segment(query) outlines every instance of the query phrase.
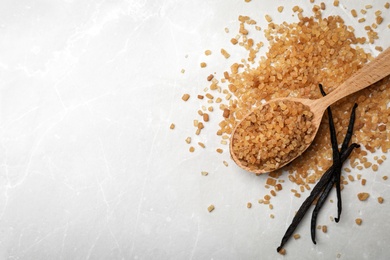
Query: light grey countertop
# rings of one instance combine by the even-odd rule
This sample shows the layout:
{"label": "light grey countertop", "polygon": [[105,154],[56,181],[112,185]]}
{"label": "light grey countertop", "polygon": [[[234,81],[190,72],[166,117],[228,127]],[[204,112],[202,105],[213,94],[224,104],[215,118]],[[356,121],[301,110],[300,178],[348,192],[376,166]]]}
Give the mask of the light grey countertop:
{"label": "light grey countertop", "polygon": [[[200,107],[196,102],[184,103],[181,99],[182,93],[190,93],[194,99],[209,83],[204,78],[215,71],[220,77],[234,60],[240,61],[242,53],[234,52],[229,40],[237,34],[239,24],[236,18],[243,13],[263,22],[260,26],[265,27],[264,14],[271,14],[276,22],[296,20],[289,1],[231,0],[192,1],[188,0],[19,0],[1,0],[0,5],[0,259],[384,259],[390,255],[390,206],[389,181],[385,182],[380,177],[389,173],[390,162],[386,160],[377,173],[362,172],[368,182],[364,188],[358,182],[349,184],[343,191],[344,208],[341,222],[336,224],[328,218],[336,213],[336,203],[326,203],[317,223],[329,226],[327,233],[318,232],[316,246],[310,242],[309,217],[300,226],[301,239],[289,241],[285,257],[275,251],[293,215],[305,198],[294,198],[289,189],[298,188],[287,180],[274,202],[274,211],[256,202],[268,192],[264,188],[265,176],[256,177],[239,169],[231,160],[226,145],[224,154],[216,154],[215,149],[221,146],[215,135],[219,113],[212,114],[208,132],[196,137],[191,123]],[[340,1],[340,8],[334,8],[328,0],[326,14],[339,14],[363,36],[364,26],[351,17],[351,8],[362,9],[367,1]],[[382,8],[386,1],[372,1],[375,8],[383,10],[384,23],[378,29],[380,38],[375,45],[369,46],[375,56],[374,46],[390,47],[390,9]],[[203,141],[209,149],[190,153],[184,139],[193,135],[193,142]],[[370,203],[360,203],[355,194],[361,191],[371,192]],[[308,1],[294,1],[299,5],[311,15],[312,4]],[[218,52],[223,47],[231,53],[230,59],[226,60]],[[365,221],[360,227],[355,224],[355,217],[360,217]],[[385,197],[383,206],[376,202],[377,196]],[[286,7],[282,16],[276,9],[281,5]],[[206,49],[212,50],[215,55],[204,56]],[[209,66],[202,70],[199,65],[204,60]],[[215,204],[215,210],[209,214],[207,207]],[[171,123],[177,124],[174,130],[168,129]],[[200,171],[207,171],[209,176],[201,176]],[[251,209],[246,208],[247,201],[253,204]]]}

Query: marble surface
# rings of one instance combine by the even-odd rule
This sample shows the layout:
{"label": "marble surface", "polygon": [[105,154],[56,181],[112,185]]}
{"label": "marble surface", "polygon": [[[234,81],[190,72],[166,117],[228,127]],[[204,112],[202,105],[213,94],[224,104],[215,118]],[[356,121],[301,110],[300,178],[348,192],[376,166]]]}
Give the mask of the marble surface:
{"label": "marble surface", "polygon": [[[263,16],[271,13],[276,21],[293,20],[290,1],[230,0],[193,1],[183,0],[1,0],[0,8],[0,259],[385,259],[389,254],[390,183],[382,181],[381,176],[388,173],[389,161],[376,173],[364,172],[368,185],[364,189],[359,185],[350,185],[342,192],[345,205],[341,222],[337,225],[328,218],[335,213],[335,204],[326,205],[318,222],[328,226],[328,234],[318,233],[317,246],[311,243],[307,218],[298,230],[302,238],[287,244],[288,254],[284,257],[276,253],[276,249],[294,213],[302,201],[292,197],[289,191],[293,184],[285,185],[286,191],[279,194],[272,211],[256,202],[266,194],[264,187],[265,177],[256,177],[237,168],[230,159],[227,152],[221,155],[214,153],[220,142],[215,137],[218,117],[212,118],[211,131],[193,140],[205,142],[208,149],[190,154],[184,139],[194,133],[192,123],[199,105],[196,101],[184,106],[180,96],[186,92],[195,95],[207,85],[205,78],[211,72],[221,73],[229,67],[232,60],[240,60],[242,53],[234,52],[229,61],[218,55],[204,56],[204,50],[218,51],[221,47],[230,48],[229,40],[237,34],[237,15],[245,14],[265,23]],[[341,8],[332,8],[332,1],[327,1],[327,14],[340,14],[357,29],[357,34],[364,33],[363,25],[350,17],[351,8],[362,9],[367,1],[341,1]],[[380,37],[376,45],[390,47],[389,10],[382,7],[386,1],[375,1],[374,7],[383,10],[384,21],[378,30]],[[357,202],[356,193],[362,190],[371,192],[370,204]],[[311,9],[310,1],[297,1],[306,11]],[[359,228],[353,221],[358,215],[365,220]],[[285,4],[285,15],[277,14],[276,7]],[[375,202],[377,195],[386,198],[383,206]],[[207,70],[199,67],[201,60],[209,63]],[[216,205],[212,214],[206,210],[210,204]],[[246,202],[253,202],[252,210],[246,208]],[[176,124],[174,132],[168,128],[172,122]],[[223,165],[222,160],[229,162],[229,168]],[[200,171],[209,171],[207,178]],[[373,12],[366,17],[374,18]]]}

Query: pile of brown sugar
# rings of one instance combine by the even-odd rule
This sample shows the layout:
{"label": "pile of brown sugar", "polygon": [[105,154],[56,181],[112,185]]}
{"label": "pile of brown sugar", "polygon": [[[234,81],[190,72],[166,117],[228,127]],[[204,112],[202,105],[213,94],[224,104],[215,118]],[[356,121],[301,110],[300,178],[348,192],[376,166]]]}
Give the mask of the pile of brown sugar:
{"label": "pile of brown sugar", "polygon": [[[312,4],[312,14],[307,16],[299,6],[295,6],[291,9],[298,21],[290,23],[285,22],[279,23],[274,22],[271,16],[261,17],[261,24],[250,16],[240,15],[238,19],[239,25],[237,34],[229,41],[233,48],[243,48],[247,54],[239,61],[232,61],[229,71],[222,72],[222,78],[217,71],[206,78],[210,83],[195,100],[200,103],[202,109],[198,111],[200,118],[193,121],[197,135],[201,135],[215,119],[218,106],[222,115],[217,134],[221,139],[221,144],[226,146],[234,128],[253,108],[258,107],[265,101],[281,97],[295,97],[315,99],[322,97],[318,88],[320,83],[324,86],[325,92],[329,93],[373,58],[367,49],[382,51],[383,47],[374,45],[378,37],[377,28],[383,31],[390,29],[390,25],[386,26],[387,20],[380,15],[387,12],[390,4],[386,3],[382,12],[367,5],[356,13],[356,19],[365,31],[366,36],[356,37],[354,28],[346,24],[340,16],[323,16],[326,5],[322,3],[318,5]],[[386,158],[386,154],[390,148],[390,130],[388,126],[390,118],[390,79],[387,77],[374,85],[347,97],[332,106],[334,120],[339,144],[344,137],[349,119],[350,111],[354,103],[358,103],[354,133],[352,141],[360,144],[361,148],[354,150],[350,157],[350,165],[343,172],[349,175],[341,178],[343,184],[357,180],[364,186],[366,182],[360,171],[364,169],[371,169],[375,173]],[[311,184],[316,183],[323,173],[331,164],[331,149],[327,117],[325,114],[313,143],[300,157],[281,169],[268,174],[265,187],[270,192],[258,202],[272,207],[271,200],[283,187],[284,180],[278,177],[287,170],[288,179],[299,187],[291,190],[296,197],[311,189]],[[259,50],[265,46],[264,42],[255,40],[261,33],[268,42],[268,49],[264,56],[259,56]],[[377,18],[363,21],[360,16],[373,12]],[[220,50],[225,59],[233,59],[225,49]],[[290,12],[285,8],[280,6],[277,10],[281,13]],[[333,1],[334,8],[339,8],[339,1]],[[380,172],[384,181],[388,179],[384,172]],[[206,50],[206,57],[215,51]],[[200,148],[205,149],[204,143],[199,143]],[[208,69],[205,64],[201,64],[202,69]],[[380,155],[370,156],[376,151]],[[192,145],[190,151],[195,152]],[[267,26],[262,25],[267,20]],[[218,154],[223,149],[217,149]],[[229,165],[224,161],[225,166]],[[209,117],[214,119],[209,121]]]}
{"label": "pile of brown sugar", "polygon": [[[353,28],[346,25],[341,17],[337,16],[322,17],[320,9],[313,7],[314,17],[299,16],[299,22],[276,24],[271,22],[264,32],[270,46],[265,56],[260,58],[257,65],[254,61],[257,52],[249,47],[249,57],[241,63],[234,63],[231,67],[231,72],[224,72],[224,79],[227,83],[229,92],[233,97],[222,108],[230,111],[229,116],[220,122],[218,135],[230,135],[238,122],[254,107],[260,106],[262,101],[280,97],[297,97],[315,99],[321,97],[318,87],[319,83],[323,84],[326,92],[329,93],[370,60],[372,56],[364,51],[362,47],[368,40],[364,37],[359,38],[355,36]],[[362,148],[355,151],[351,157],[351,167],[359,169],[370,167],[376,171],[379,164],[383,162],[384,157],[369,164],[367,154],[379,150],[386,154],[390,147],[390,130],[387,126],[390,115],[390,110],[387,106],[390,99],[390,82],[389,77],[368,88],[344,99],[332,106],[339,143],[343,138],[347,128],[349,117],[349,112],[355,102],[359,103],[355,131],[352,141],[361,144]],[[314,183],[321,177],[323,170],[329,167],[331,163],[330,157],[331,153],[330,141],[326,116],[313,143],[301,157],[282,169],[289,171],[289,179],[302,187],[301,192],[310,189],[309,183]],[[247,47],[246,43],[250,42],[249,33],[236,38],[244,39],[243,46]],[[271,173],[271,177],[278,177],[281,172]],[[253,47],[261,44],[251,43]]]}

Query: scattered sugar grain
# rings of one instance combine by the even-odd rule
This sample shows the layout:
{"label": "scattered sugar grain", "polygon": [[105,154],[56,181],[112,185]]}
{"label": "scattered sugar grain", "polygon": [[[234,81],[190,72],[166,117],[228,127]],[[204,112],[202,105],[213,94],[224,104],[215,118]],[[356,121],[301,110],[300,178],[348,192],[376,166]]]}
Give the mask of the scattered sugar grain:
{"label": "scattered sugar grain", "polygon": [[366,169],[372,166],[372,163],[370,162],[366,162],[363,164]]}
{"label": "scattered sugar grain", "polygon": [[358,192],[358,196],[357,194],[359,200],[362,201],[366,201],[369,197],[369,193],[363,192],[359,193]]}
{"label": "scattered sugar grain", "polygon": [[207,209],[209,211],[207,212],[212,212],[215,208],[215,206],[213,205],[209,205]]}
{"label": "scattered sugar grain", "polygon": [[190,96],[189,94],[183,94],[182,99],[184,101],[189,101],[187,100],[191,97]]}
{"label": "scattered sugar grain", "polygon": [[277,9],[279,13],[283,12],[284,6],[279,6]]}
{"label": "scattered sugar grain", "polygon": [[287,249],[283,248],[278,252],[280,255],[286,255],[286,250]]}
{"label": "scattered sugar grain", "polygon": [[362,223],[362,219],[360,218],[356,218],[355,221],[356,224],[360,226]]}
{"label": "scattered sugar grain", "polygon": [[293,237],[295,240],[299,239],[301,237],[300,234],[294,234]]}
{"label": "scattered sugar grain", "polygon": [[276,180],[272,178],[267,178],[266,183],[268,185],[275,186],[276,184]]}
{"label": "scattered sugar grain", "polygon": [[201,62],[200,65],[201,68],[205,68],[207,65],[207,63],[203,62]]}
{"label": "scattered sugar grain", "polygon": [[300,8],[299,6],[294,6],[292,9],[293,12],[298,12]]}
{"label": "scattered sugar grain", "polygon": [[247,204],[247,208],[251,208],[252,207],[252,203],[248,202]]}
{"label": "scattered sugar grain", "polygon": [[379,197],[377,198],[378,202],[378,203],[382,204],[384,201],[383,197]]}
{"label": "scattered sugar grain", "polygon": [[327,226],[325,225],[322,226],[322,231],[323,233],[327,233]]}
{"label": "scattered sugar grain", "polygon": [[377,16],[375,19],[376,22],[379,26],[383,21],[383,17],[381,16]]}
{"label": "scattered sugar grain", "polygon": [[380,46],[376,46],[375,49],[376,50],[382,52],[383,50],[384,49]]}
{"label": "scattered sugar grain", "polygon": [[215,97],[209,93],[205,93],[207,94],[205,95],[208,99],[212,99]]}
{"label": "scattered sugar grain", "polygon": [[175,124],[173,123],[171,123],[170,128],[171,129],[173,130],[175,128]]}
{"label": "scattered sugar grain", "polygon": [[226,50],[222,48],[221,50],[221,54],[227,59],[231,56],[230,55]]}
{"label": "scattered sugar grain", "polygon": [[203,176],[207,176],[208,174],[208,172],[204,171],[202,171],[201,174]]}
{"label": "scattered sugar grain", "polygon": [[230,114],[230,110],[226,108],[223,110],[223,116],[224,118],[228,118]]}

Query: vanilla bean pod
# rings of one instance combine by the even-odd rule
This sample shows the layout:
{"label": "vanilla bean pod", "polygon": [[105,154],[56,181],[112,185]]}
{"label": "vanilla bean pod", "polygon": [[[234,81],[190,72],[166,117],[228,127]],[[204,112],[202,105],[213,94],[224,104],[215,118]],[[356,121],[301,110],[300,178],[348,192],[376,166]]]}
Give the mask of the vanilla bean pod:
{"label": "vanilla bean pod", "polygon": [[317,217],[319,212],[326,200],[334,184],[335,178],[333,177],[327,184],[325,188],[322,192],[318,199],[315,207],[312,214],[311,225],[311,238],[313,243],[316,244],[315,238],[316,230]]}
{"label": "vanilla bean pod", "polygon": [[[334,169],[332,165],[323,175],[316,185],[315,185],[310,194],[305,200],[297,212],[292,221],[285,234],[282,239],[281,244],[277,249],[278,253],[284,245],[292,235],[295,230],[306,213],[320,193],[322,191],[329,181],[331,181],[333,177],[333,171]],[[353,142],[341,156],[341,161],[343,162],[347,159],[354,149],[360,147],[358,144],[354,143]]]}
{"label": "vanilla bean pod", "polygon": [[[317,217],[319,212],[326,200],[330,193],[332,188],[335,183],[340,186],[341,164],[343,163],[341,162],[339,170],[335,168],[334,173],[332,180],[328,182],[328,183],[320,195],[318,199],[315,207],[312,214],[311,225],[311,238],[313,243],[316,244],[315,238]],[[337,139],[335,133],[335,128],[332,114],[330,106],[327,108],[329,124],[331,135],[332,148],[334,152],[336,147],[337,152],[332,154],[335,155],[345,152],[352,137],[354,123],[355,121],[355,111],[358,105],[355,103],[352,109],[350,119],[345,137],[340,152],[338,150]],[[340,196],[340,200],[338,200],[338,219],[336,222],[339,220],[341,212],[341,193]],[[321,83],[319,86],[321,92],[324,97],[326,94],[323,89]]]}
{"label": "vanilla bean pod", "polygon": [[[353,127],[355,119],[355,112],[357,105],[356,103],[352,110],[346,135],[343,142],[341,151],[339,152],[333,119],[330,108],[328,108],[328,113],[332,146],[334,163],[323,175],[310,194],[303,203],[294,217],[293,220],[282,239],[281,244],[277,249],[278,253],[291,236],[316,198],[319,198],[316,206],[313,212],[311,227],[311,234],[313,243],[315,243],[315,228],[317,216],[321,208],[329,194],[334,184],[336,183],[336,190],[338,190],[338,217],[336,223],[339,220],[341,212],[341,186],[340,188],[341,168],[343,163],[349,156],[354,149],[361,146],[353,142],[349,147],[348,145],[351,139],[353,131]],[[323,95],[326,95],[321,84],[320,86],[320,90]]]}
{"label": "vanilla bean pod", "polygon": [[[341,168],[342,166],[340,160],[340,156],[338,146],[336,133],[334,125],[333,117],[330,106],[327,109],[330,133],[332,148],[332,153],[334,169],[335,181],[337,197],[337,199],[338,217],[334,219],[337,223],[339,220],[342,208],[341,189],[340,181],[341,175]],[[326,95],[321,84],[319,84],[319,87],[322,94],[324,96]]]}

